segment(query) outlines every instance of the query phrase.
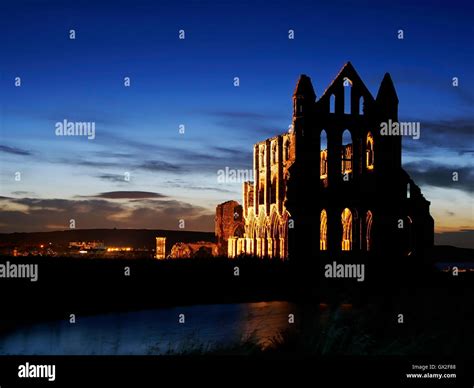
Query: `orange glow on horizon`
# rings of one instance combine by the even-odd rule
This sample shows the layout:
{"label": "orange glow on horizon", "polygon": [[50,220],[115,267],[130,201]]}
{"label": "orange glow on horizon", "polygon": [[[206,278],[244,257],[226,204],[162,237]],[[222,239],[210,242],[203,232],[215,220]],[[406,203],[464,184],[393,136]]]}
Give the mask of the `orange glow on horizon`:
{"label": "orange glow on horizon", "polygon": [[108,247],[107,250],[107,252],[128,252],[134,250],[130,247]]}

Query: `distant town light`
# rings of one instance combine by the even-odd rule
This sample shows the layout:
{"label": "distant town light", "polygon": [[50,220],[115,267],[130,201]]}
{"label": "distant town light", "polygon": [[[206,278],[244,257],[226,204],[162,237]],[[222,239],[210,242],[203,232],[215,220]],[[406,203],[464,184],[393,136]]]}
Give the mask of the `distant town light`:
{"label": "distant town light", "polygon": [[107,252],[119,252],[124,251],[128,252],[133,250],[133,248],[129,247],[108,247],[107,250]]}

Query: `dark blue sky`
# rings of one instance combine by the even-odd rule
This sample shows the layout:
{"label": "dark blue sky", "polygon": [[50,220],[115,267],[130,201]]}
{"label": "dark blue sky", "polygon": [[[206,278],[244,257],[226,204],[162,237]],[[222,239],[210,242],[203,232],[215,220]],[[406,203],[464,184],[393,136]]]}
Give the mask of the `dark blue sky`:
{"label": "dark blue sky", "polygon": [[[95,1],[3,1],[1,7],[1,131],[0,136],[1,194],[4,198],[0,230],[48,230],[67,227],[66,218],[82,219],[78,227],[176,227],[178,218],[189,220],[189,229],[212,230],[213,209],[217,203],[229,199],[240,199],[240,184],[217,184],[216,171],[222,168],[251,168],[250,154],[253,143],[286,130],[291,121],[291,94],[300,73],[309,74],[319,97],[346,61],[351,61],[374,96],[385,72],[390,72],[400,98],[400,119],[421,121],[421,140],[404,140],[404,163],[431,202],[438,232],[455,232],[472,229],[472,135],[474,95],[473,90],[473,3],[452,1],[362,2],[263,2],[204,2],[182,1],[172,4],[156,4],[150,1],[99,2]],[[54,124],[64,119],[96,122],[96,139],[55,137]],[[130,192],[111,200],[104,192]],[[460,171],[460,181],[453,185],[451,171]],[[131,76],[131,88],[123,87],[123,77]],[[14,77],[21,76],[23,86],[15,88]],[[131,172],[131,182],[123,182],[123,172]],[[19,183],[12,178],[17,170],[23,173]],[[76,40],[69,40],[69,29],[76,30]],[[178,40],[179,29],[185,30],[186,40]],[[295,40],[288,40],[288,29],[295,30]],[[184,135],[177,133],[180,123],[187,127]],[[459,87],[452,87],[452,77],[459,77]],[[399,29],[404,30],[404,40],[396,39]],[[240,77],[240,87],[233,87],[234,77]],[[98,214],[96,218],[85,218],[86,212]],[[459,236],[445,233],[443,239]]]}

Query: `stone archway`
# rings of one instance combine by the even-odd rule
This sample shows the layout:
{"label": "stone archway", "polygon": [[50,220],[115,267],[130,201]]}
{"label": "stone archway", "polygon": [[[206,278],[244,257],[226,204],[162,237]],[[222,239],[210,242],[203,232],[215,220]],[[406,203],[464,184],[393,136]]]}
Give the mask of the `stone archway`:
{"label": "stone archway", "polygon": [[[269,256],[272,258],[281,258],[280,251],[281,250],[280,243],[280,227],[281,223],[280,216],[277,211],[273,211],[270,219],[269,238],[268,242],[269,244]],[[270,246],[271,243],[271,248]]]}
{"label": "stone archway", "polygon": [[342,247],[342,251],[351,251],[353,244],[352,245],[353,239],[353,216],[351,211],[349,208],[345,208],[341,213],[342,233],[342,239],[341,243]]}

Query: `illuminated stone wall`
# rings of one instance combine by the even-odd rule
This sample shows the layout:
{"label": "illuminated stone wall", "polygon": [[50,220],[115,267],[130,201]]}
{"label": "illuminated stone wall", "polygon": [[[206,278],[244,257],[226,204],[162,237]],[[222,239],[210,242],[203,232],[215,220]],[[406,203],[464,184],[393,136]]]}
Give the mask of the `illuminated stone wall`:
{"label": "illuminated stone wall", "polygon": [[243,211],[241,205],[236,201],[227,201],[217,206],[215,220],[215,233],[217,241],[218,250],[218,254],[224,256],[228,256],[228,241],[230,237],[243,237],[244,233]]}
{"label": "illuminated stone wall", "polygon": [[165,259],[166,257],[166,237],[156,237],[156,245],[155,258],[158,259]]}

